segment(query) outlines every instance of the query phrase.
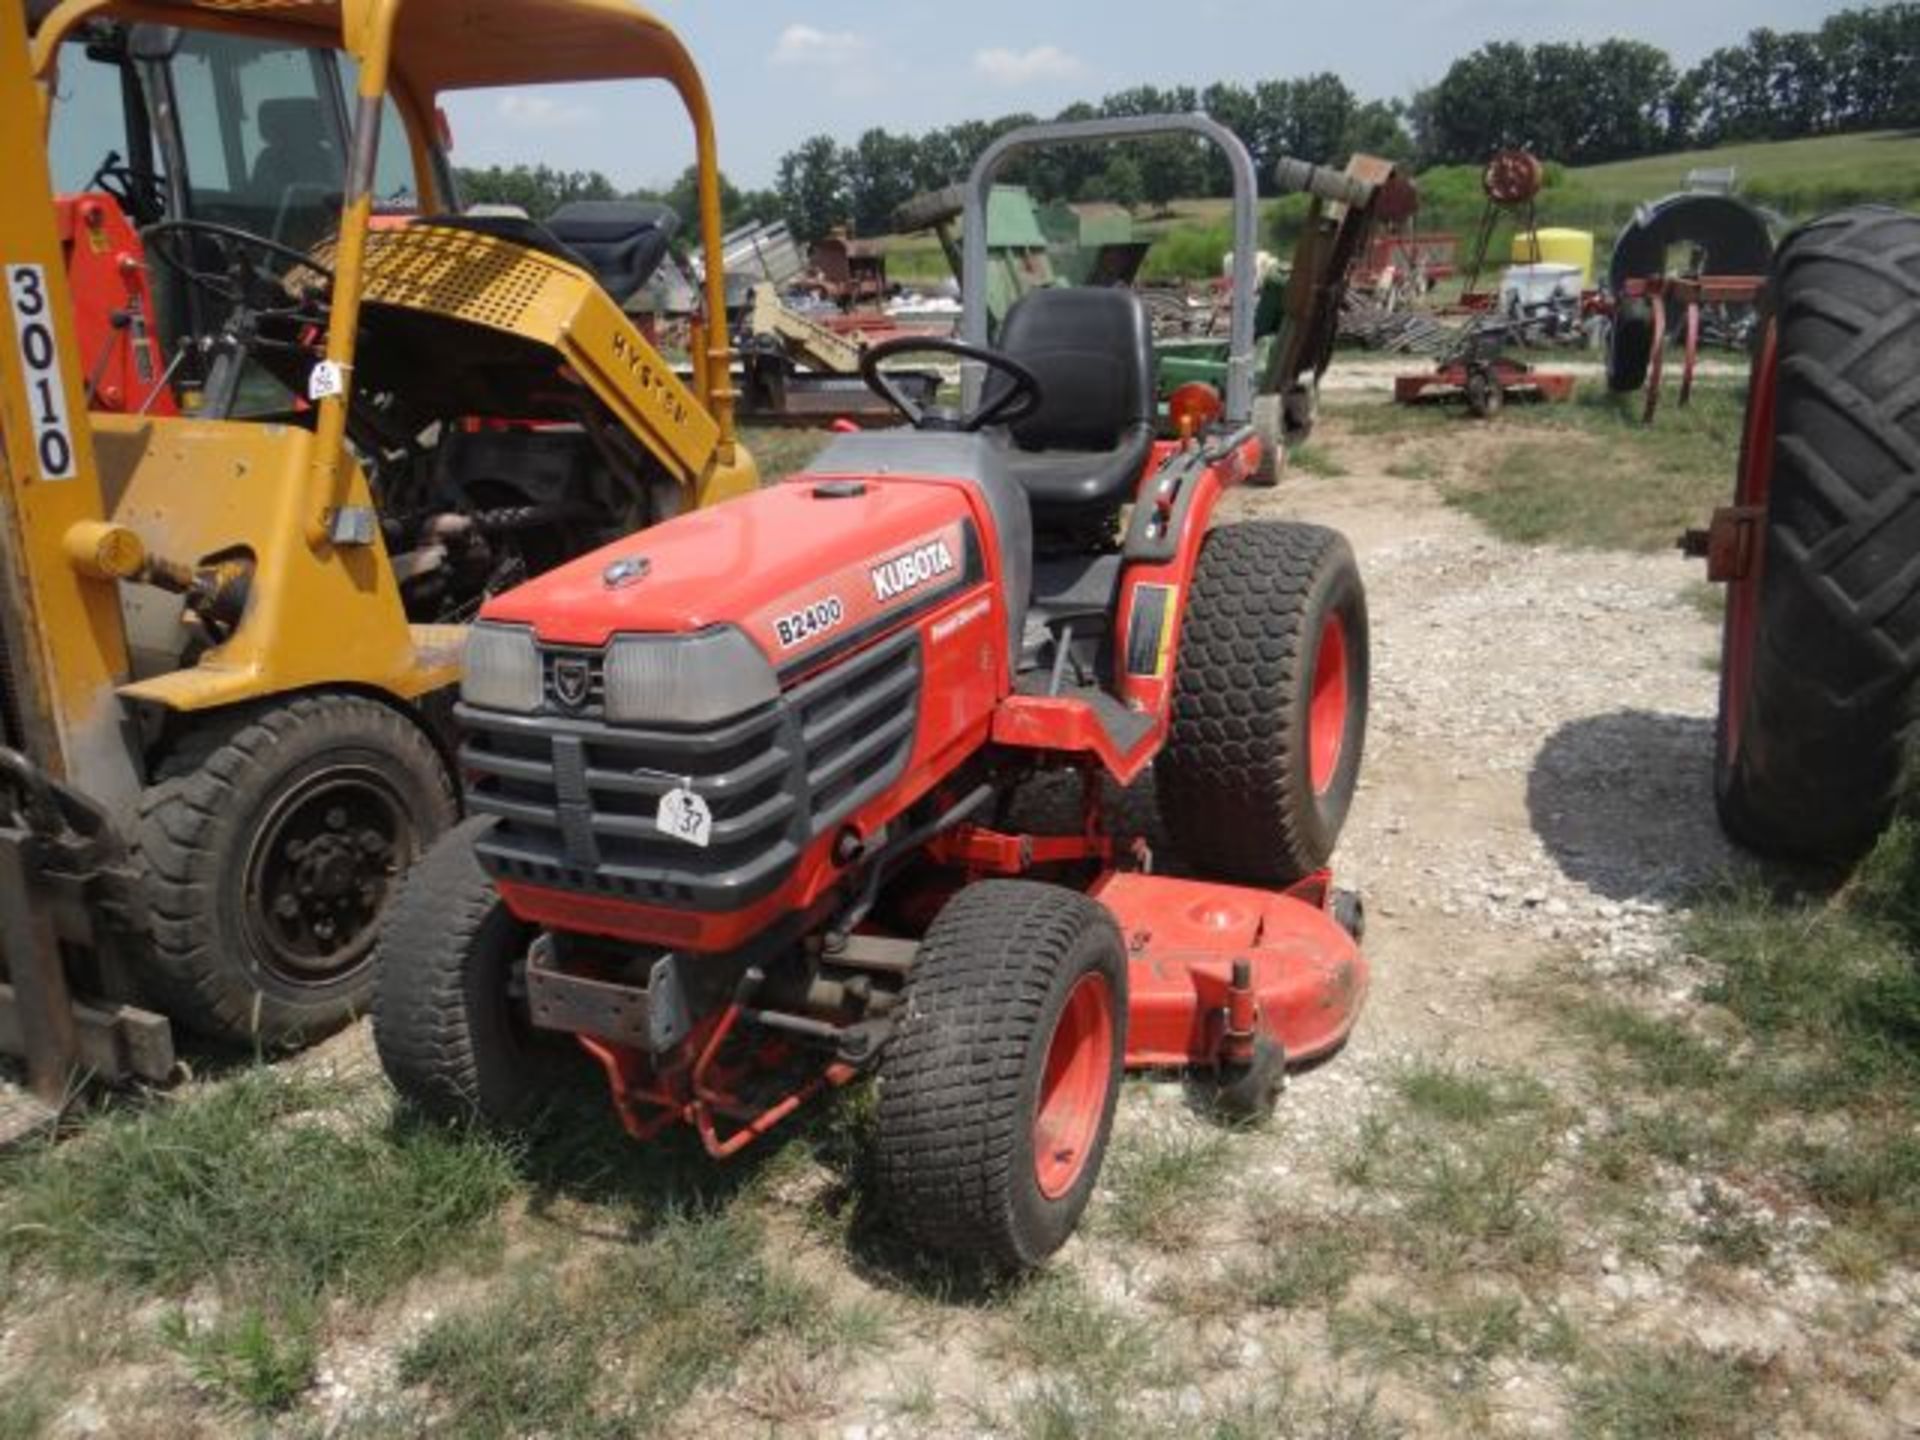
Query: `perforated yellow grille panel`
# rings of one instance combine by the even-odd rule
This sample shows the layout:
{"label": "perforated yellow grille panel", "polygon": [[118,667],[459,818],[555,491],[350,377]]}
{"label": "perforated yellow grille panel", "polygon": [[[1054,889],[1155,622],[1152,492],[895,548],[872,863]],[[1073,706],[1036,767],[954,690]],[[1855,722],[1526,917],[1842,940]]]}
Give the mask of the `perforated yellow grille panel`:
{"label": "perforated yellow grille panel", "polygon": [[434,312],[509,331],[520,331],[533,310],[544,301],[570,303],[576,299],[582,276],[536,252],[475,233],[417,224],[369,234],[363,295],[366,300]]}

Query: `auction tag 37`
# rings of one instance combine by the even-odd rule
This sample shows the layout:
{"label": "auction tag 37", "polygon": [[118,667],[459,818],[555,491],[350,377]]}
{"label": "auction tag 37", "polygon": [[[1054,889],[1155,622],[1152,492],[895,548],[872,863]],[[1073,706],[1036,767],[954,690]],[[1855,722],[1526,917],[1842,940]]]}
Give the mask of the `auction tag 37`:
{"label": "auction tag 37", "polygon": [[7,289],[20,356],[34,454],[42,481],[70,480],[76,472],[74,444],[69,424],[65,392],[59,371],[52,310],[43,268],[32,263],[6,266]]}
{"label": "auction tag 37", "polygon": [[656,825],[661,833],[696,847],[705,848],[710,844],[713,819],[709,804],[703,797],[685,787],[675,787],[662,795],[656,814]]}

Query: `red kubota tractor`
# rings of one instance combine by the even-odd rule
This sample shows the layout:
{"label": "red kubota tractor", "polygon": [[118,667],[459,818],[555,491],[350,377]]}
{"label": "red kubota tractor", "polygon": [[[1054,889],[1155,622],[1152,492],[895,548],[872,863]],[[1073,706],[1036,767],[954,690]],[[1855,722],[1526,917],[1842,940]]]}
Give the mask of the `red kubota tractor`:
{"label": "red kubota tractor", "polygon": [[[1179,441],[1156,440],[1151,328],[1128,290],[1042,290],[1020,300],[986,349],[984,288],[969,286],[966,341],[903,339],[868,351],[864,375],[906,415],[912,431],[839,435],[805,473],[713,510],[680,517],[493,599],[470,634],[460,712],[471,815],[412,871],[383,935],[374,1027],[382,1062],[405,1097],[439,1116],[512,1120],[540,1099],[544,1044],[570,1034],[601,1064],[624,1126],[639,1138],[685,1122],[717,1157],[735,1153],[817,1093],[869,1073],[877,1078],[875,1177],[885,1211],[929,1248],[999,1269],[1035,1265],[1067,1239],[1097,1179],[1124,1067],[1188,1069],[1241,1113],[1270,1109],[1288,1065],[1329,1053],[1348,1033],[1368,986],[1357,898],[1335,890],[1325,866],[1353,796],[1362,751],[1368,670],[1367,606],[1351,551],[1335,531],[1281,521],[1209,525],[1218,499],[1260,469],[1262,443],[1249,423],[1253,285],[1237,286],[1228,392],[1202,426]],[[1237,255],[1253,255],[1254,182],[1246,150],[1205,116],[1028,127],[990,148],[968,182],[977,221],[999,161],[1023,145],[1193,132],[1222,146],[1236,173]],[[1201,878],[1164,877],[1102,798],[1149,770],[1176,860]],[[882,367],[908,349],[957,356],[967,365],[964,409],[916,405]],[[1013,799],[1022,782],[1049,770],[1079,777],[1079,819],[1055,834],[1017,823]]]}

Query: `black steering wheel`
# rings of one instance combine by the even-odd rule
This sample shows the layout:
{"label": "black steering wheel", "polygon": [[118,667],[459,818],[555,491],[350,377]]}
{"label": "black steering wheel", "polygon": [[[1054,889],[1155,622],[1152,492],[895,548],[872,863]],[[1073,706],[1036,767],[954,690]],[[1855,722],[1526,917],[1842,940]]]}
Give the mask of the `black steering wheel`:
{"label": "black steering wheel", "polygon": [[[1027,367],[1003,353],[945,337],[923,336],[901,336],[870,346],[861,356],[859,372],[866,385],[889,403],[917,430],[975,432],[993,423],[1013,423],[1031,416],[1040,406],[1042,394],[1041,382]],[[1012,383],[984,400],[973,411],[964,414],[950,407],[918,404],[879,369],[880,364],[903,354],[936,353],[985,364]]]}
{"label": "black steering wheel", "polygon": [[[191,283],[229,306],[254,305],[261,297],[264,284],[284,294],[284,290],[270,270],[255,269],[246,253],[251,249],[289,262],[318,276],[330,286],[333,279],[331,271],[302,250],[269,237],[226,224],[196,219],[169,219],[146,226],[139,232],[150,254],[178,272]],[[179,236],[211,240],[219,250],[223,269],[215,271],[201,269],[187,246],[184,254],[174,247]]]}
{"label": "black steering wheel", "polygon": [[85,186],[86,190],[103,192],[118,203],[123,213],[136,224],[157,222],[166,212],[166,191],[163,182],[150,171],[137,171],[123,159],[117,150],[109,150]]}

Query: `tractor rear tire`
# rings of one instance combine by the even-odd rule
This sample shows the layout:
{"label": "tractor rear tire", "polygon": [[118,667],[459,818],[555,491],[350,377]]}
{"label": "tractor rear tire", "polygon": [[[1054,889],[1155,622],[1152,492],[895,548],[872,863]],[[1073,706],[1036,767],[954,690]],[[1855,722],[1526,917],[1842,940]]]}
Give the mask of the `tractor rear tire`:
{"label": "tractor rear tire", "polygon": [[1759,574],[1733,584],[1723,636],[1715,786],[1717,809],[1728,836],[1759,853],[1788,858],[1845,861],[1870,845],[1893,812],[1900,791],[1920,665],[1920,464],[1912,430],[1912,377],[1920,372],[1920,217],[1880,207],[1860,207],[1801,226],[1779,247],[1770,292],[1773,362],[1768,364],[1765,333],[1748,400],[1749,421],[1736,501],[1764,508],[1765,537]]}
{"label": "tractor rear tire", "polygon": [[1631,298],[1621,301],[1613,317],[1609,332],[1606,360],[1606,375],[1609,392],[1626,393],[1640,389],[1645,383],[1652,356],[1653,321],[1652,302],[1644,298]]}
{"label": "tractor rear tire", "polygon": [[1253,521],[1216,527],[1203,543],[1181,627],[1168,742],[1154,765],[1157,803],[1177,852],[1204,875],[1262,885],[1287,885],[1321,868],[1332,853],[1356,788],[1364,741],[1370,664],[1365,592],[1350,547],[1338,531],[1291,522]]}
{"label": "tractor rear tire", "polygon": [[1108,1141],[1123,1070],[1127,1014],[1127,959],[1118,927],[1106,908],[1077,891],[1029,881],[989,880],[966,887],[944,907],[922,941],[909,977],[900,1022],[879,1060],[874,1177],[881,1207],[909,1236],[952,1260],[1004,1273],[1034,1268],[1066,1242],[1092,1194]]}
{"label": "tractor rear tire", "polygon": [[376,1049],[388,1077],[404,1100],[432,1119],[451,1124],[474,1122],[497,1128],[514,1128],[537,1117],[574,1075],[586,1073],[585,1054],[537,1036],[515,994],[515,969],[523,964],[537,931],[512,916],[475,856],[475,842],[496,823],[491,817],[472,817],[456,826],[414,867],[387,912],[381,931],[372,1020]]}
{"label": "tractor rear tire", "polygon": [[142,979],[151,1001],[186,1027],[216,1041],[282,1048],[316,1040],[363,1012],[372,992],[377,923],[399,875],[458,817],[451,779],[439,753],[420,727],[393,708],[364,696],[315,694],[214,719],[188,732],[156,769],[157,780],[142,795],[133,852],[146,897],[150,951]]}

